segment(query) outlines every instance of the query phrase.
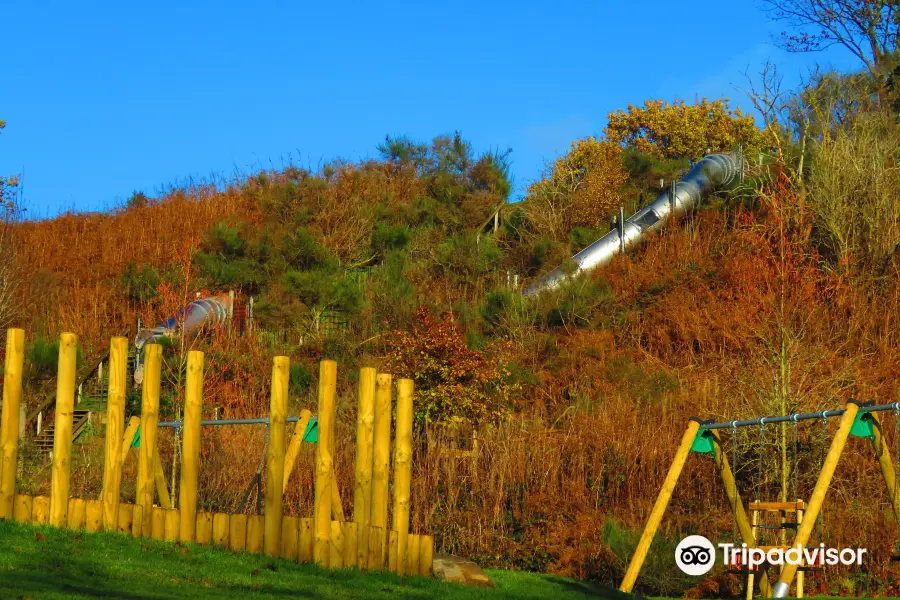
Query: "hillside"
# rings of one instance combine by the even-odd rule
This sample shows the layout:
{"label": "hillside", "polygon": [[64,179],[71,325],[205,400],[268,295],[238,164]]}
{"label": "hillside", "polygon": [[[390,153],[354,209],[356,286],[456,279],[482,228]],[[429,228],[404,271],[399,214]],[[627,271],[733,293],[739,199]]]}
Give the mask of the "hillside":
{"label": "hillside", "polygon": [[[730,419],[841,406],[848,397],[894,402],[900,382],[900,261],[896,123],[880,108],[862,108],[851,120],[834,124],[808,106],[820,128],[802,143],[794,130],[758,130],[720,103],[698,105],[700,141],[671,150],[673,138],[691,140],[694,133],[672,129],[664,145],[639,131],[672,125],[644,122],[631,130],[614,114],[605,139],[578,139],[519,203],[509,204],[508,153],[476,153],[457,133],[422,144],[398,137],[384,140],[377,161],[258,173],[222,189],[183,189],[155,199],[136,193],[126,206],[106,214],[73,214],[12,226],[17,252],[16,322],[33,343],[77,331],[86,361],[99,355],[110,337],[162,321],[201,292],[236,291],[241,298],[254,297],[256,331],[243,336],[210,335],[190,341],[208,354],[207,411],[234,418],[266,413],[268,364],[275,353],[292,359],[291,412],[311,406],[316,360],[338,359],[342,373],[369,364],[416,378],[420,443],[414,456],[413,520],[435,535],[439,548],[491,564],[616,584],[689,416]],[[750,157],[779,143],[764,166],[753,164],[742,186],[716,198],[633,254],[617,257],[609,267],[533,299],[522,299],[519,290],[604,233],[621,203],[629,214],[706,152],[745,150]],[[869,450],[860,444],[850,449],[834,493],[843,502],[828,507],[826,539],[870,548],[879,581],[888,586],[895,533]],[[808,496],[827,440],[817,428],[802,430],[796,479],[781,452],[791,453],[786,429],[772,429],[763,440],[756,431],[743,431],[736,465],[744,497]],[[200,505],[233,511],[262,451],[262,431],[224,430],[204,440]],[[727,505],[708,463],[690,462],[659,543],[662,553],[699,520],[726,532],[732,527]],[[342,498],[352,497],[351,438],[355,429],[349,381],[339,408],[337,459]],[[102,442],[90,437],[79,445],[73,469],[73,495],[97,493]],[[308,453],[285,500],[290,511],[309,511],[312,455]],[[166,411],[175,416],[181,408],[178,345],[167,349]],[[651,570],[643,578],[647,593],[678,595],[693,584]],[[28,471],[34,493],[50,489],[40,456],[31,453]],[[446,454],[450,438],[470,445],[473,430],[478,440],[474,458]],[[737,579],[721,575],[715,585],[737,585]],[[35,376],[31,393],[48,383]]]}

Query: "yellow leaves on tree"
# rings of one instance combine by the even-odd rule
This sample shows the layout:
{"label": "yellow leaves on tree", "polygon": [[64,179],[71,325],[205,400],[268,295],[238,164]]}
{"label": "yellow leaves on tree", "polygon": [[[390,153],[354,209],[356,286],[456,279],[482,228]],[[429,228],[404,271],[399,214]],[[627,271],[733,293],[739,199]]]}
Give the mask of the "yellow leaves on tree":
{"label": "yellow leaves on tree", "polygon": [[727,99],[710,100],[704,99],[690,105],[681,100],[671,104],[661,100],[647,100],[642,107],[629,104],[627,111],[617,110],[608,115],[609,122],[605,132],[607,139],[618,144],[632,147],[641,152],[667,158],[699,158],[708,153],[722,152],[736,150],[742,143],[745,149],[755,149],[761,146],[761,133],[750,116],[744,115],[739,108],[732,110]]}
{"label": "yellow leaves on tree", "polygon": [[628,178],[622,162],[622,150],[617,144],[589,137],[573,142],[569,152],[555,161],[551,172],[540,180],[530,186],[524,207],[535,227],[553,238],[564,238],[574,226],[596,227],[605,221],[609,215],[619,204],[621,198],[620,190]]}

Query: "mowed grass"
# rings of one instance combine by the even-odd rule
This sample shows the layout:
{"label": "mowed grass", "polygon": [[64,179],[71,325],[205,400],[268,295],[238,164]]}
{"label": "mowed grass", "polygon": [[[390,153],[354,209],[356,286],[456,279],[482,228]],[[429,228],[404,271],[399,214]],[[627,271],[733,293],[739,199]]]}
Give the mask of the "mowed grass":
{"label": "mowed grass", "polygon": [[498,587],[492,589],[478,589],[421,577],[402,578],[389,573],[364,573],[354,570],[329,570],[248,553],[234,553],[214,548],[138,539],[115,533],[87,533],[45,526],[38,527],[0,520],[0,599],[118,598],[122,599],[241,598],[460,598],[504,599],[509,598],[577,598],[592,597],[624,600],[632,597],[613,590],[562,578],[509,571],[488,571]]}

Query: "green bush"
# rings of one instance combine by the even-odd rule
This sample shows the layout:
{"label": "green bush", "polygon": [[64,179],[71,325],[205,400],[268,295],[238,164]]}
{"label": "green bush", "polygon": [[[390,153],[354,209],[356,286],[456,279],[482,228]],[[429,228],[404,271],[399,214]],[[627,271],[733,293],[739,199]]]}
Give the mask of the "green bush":
{"label": "green bush", "polygon": [[480,315],[487,325],[492,328],[497,326],[501,323],[504,316],[512,309],[521,304],[521,295],[507,290],[498,290],[488,292],[483,303],[479,309]]}
{"label": "green bush", "polygon": [[600,308],[614,299],[614,293],[606,280],[585,275],[576,277],[565,281],[557,288],[541,295],[538,300],[538,306],[546,324],[550,326],[583,327],[589,326],[595,322]]}
{"label": "green bush", "polygon": [[309,390],[313,383],[313,376],[308,369],[301,364],[295,363],[290,364],[290,380],[289,391],[292,396],[299,396],[304,394]]}
{"label": "green bush", "polygon": [[474,234],[459,234],[451,237],[435,247],[435,269],[440,271],[454,274],[460,283],[473,283],[483,276],[486,271],[497,267],[503,255],[492,237],[482,237],[479,241]]}
{"label": "green bush", "polygon": [[659,404],[666,395],[678,389],[679,381],[676,377],[660,370],[648,373],[635,364],[629,356],[617,356],[609,360],[606,365],[607,376],[610,381],[617,384],[638,402],[647,405]]}
{"label": "green bush", "polygon": [[[59,340],[48,340],[38,335],[26,348],[25,357],[26,363],[30,368],[31,376],[36,378],[55,377],[58,371]],[[83,351],[79,342],[76,348],[76,368],[82,368],[84,361]]]}
{"label": "green bush", "polygon": [[381,265],[373,269],[366,287],[368,303],[371,308],[372,320],[376,329],[380,330],[386,325],[392,327],[403,327],[411,321],[414,315],[418,300],[415,287],[410,279],[408,262],[404,252],[395,250],[388,253]]}
{"label": "green bush", "polygon": [[411,231],[407,225],[393,225],[379,221],[375,227],[372,244],[374,251],[380,256],[385,256],[391,251],[405,249],[409,244]]}
{"label": "green bush", "polygon": [[585,248],[603,235],[600,229],[589,227],[576,227],[569,232],[569,237],[572,242],[573,247],[578,251]]}
{"label": "green bush", "polygon": [[239,226],[231,226],[225,223],[218,223],[205,235],[199,251],[194,257],[194,262],[206,284],[213,288],[240,287],[254,293],[262,288],[267,280],[264,264],[267,258],[268,250],[266,243],[250,244],[245,238]]}
{"label": "green bush", "polygon": [[280,244],[281,257],[287,267],[298,270],[307,270],[319,267],[337,268],[337,262],[326,249],[319,244],[317,238],[304,227],[298,227],[282,237]]}
{"label": "green bush", "polygon": [[131,195],[126,202],[127,208],[132,209],[142,208],[147,206],[149,202],[149,198],[141,191],[134,191]]}
{"label": "green bush", "polygon": [[157,290],[160,283],[161,279],[157,271],[151,265],[146,265],[139,267],[133,262],[129,262],[122,274],[120,278],[120,284],[126,296],[130,301],[141,304],[151,303],[158,298],[158,294]]}
{"label": "green bush", "polygon": [[364,305],[364,297],[362,291],[357,282],[350,278],[346,277],[345,273],[324,268],[318,268],[310,271],[287,271],[282,278],[282,284],[286,290],[302,302],[318,321],[325,311],[337,311],[353,315],[358,314]]}
{"label": "green bush", "polygon": [[539,237],[533,241],[531,248],[529,266],[536,270],[541,268],[548,263],[555,264],[562,258],[568,255],[568,248],[564,248],[562,244],[546,237]]}
{"label": "green bush", "polygon": [[[667,597],[683,597],[684,592],[696,584],[696,578],[684,574],[675,563],[675,550],[680,540],[669,538],[659,531],[654,539],[642,568],[636,591],[647,595]],[[613,519],[609,519],[604,525],[603,532],[604,542],[613,553],[616,573],[616,581],[620,581],[636,548],[641,532],[626,528]]]}

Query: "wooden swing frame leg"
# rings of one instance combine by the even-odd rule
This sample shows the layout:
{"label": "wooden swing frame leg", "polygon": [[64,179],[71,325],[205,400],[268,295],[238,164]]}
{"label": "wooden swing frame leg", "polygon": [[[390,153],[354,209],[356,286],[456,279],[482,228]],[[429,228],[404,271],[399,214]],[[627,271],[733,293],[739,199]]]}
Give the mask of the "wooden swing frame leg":
{"label": "wooden swing frame leg", "polygon": [[[833,440],[812,494],[803,521],[800,525],[793,545],[805,548],[811,535],[838,463],[849,437],[851,428],[859,409],[859,404],[854,400],[849,400],[841,417],[838,430]],[[787,563],[783,567],[778,581],[774,587],[772,598],[785,598],[796,573],[799,565]]]}
{"label": "wooden swing frame leg", "polygon": [[629,593],[633,590],[637,577],[649,551],[653,539],[660,524],[665,512],[701,424],[700,418],[691,417],[656,501],[648,519],[636,549],[632,557],[620,586],[620,591]]}
{"label": "wooden swing frame leg", "polygon": [[[727,454],[722,450],[719,432],[711,429],[715,452],[715,464],[720,474],[731,509],[738,526],[739,531],[744,542],[750,549],[756,545],[756,541],[752,526],[747,517],[742,500],[738,491],[733,472],[727,458]],[[771,586],[765,571],[767,565],[763,565],[760,574],[759,584],[761,593],[767,598],[771,592]],[[748,580],[747,598],[752,598],[754,575],[749,575]]]}
{"label": "wooden swing frame leg", "polygon": [[887,447],[885,446],[881,420],[876,413],[870,413],[874,425],[873,429],[874,435],[871,441],[873,450],[879,462],[879,464],[890,500],[895,520],[900,524],[900,490],[896,488],[895,470],[891,455]]}

